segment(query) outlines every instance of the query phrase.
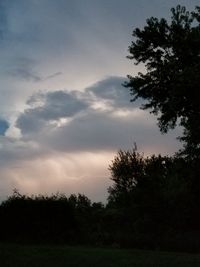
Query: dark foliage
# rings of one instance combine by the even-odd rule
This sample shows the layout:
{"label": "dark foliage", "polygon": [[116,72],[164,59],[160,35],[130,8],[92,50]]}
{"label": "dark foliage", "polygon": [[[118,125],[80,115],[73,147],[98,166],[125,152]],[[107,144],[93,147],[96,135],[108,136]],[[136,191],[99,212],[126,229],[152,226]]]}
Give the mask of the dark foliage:
{"label": "dark foliage", "polygon": [[197,181],[197,173],[200,169],[196,164],[194,167],[194,161],[176,156],[172,157],[158,155],[145,158],[134,149],[131,151],[119,151],[117,155],[110,166],[111,175],[111,179],[114,183],[109,189],[109,197],[108,208],[116,215],[117,227],[116,232],[120,237],[120,243],[123,246],[132,246],[146,248],[159,248],[183,250],[196,251],[200,251],[200,223],[199,208],[200,198],[198,192]]}
{"label": "dark foliage", "polygon": [[[77,196],[72,194],[68,199],[65,195],[59,194],[48,196],[44,196],[42,195],[29,197],[25,195],[21,195],[18,191],[15,191],[12,196],[2,203],[0,207],[0,240],[3,241],[28,242],[45,243],[55,243],[78,244],[84,243],[86,244],[90,244],[90,239],[97,240],[96,234],[100,227],[98,219],[99,214],[104,210],[104,206],[100,203],[95,203],[91,204],[90,200],[85,196],[80,194]],[[95,225],[91,225],[93,221]]]}
{"label": "dark foliage", "polygon": [[186,8],[179,6],[171,9],[172,13],[171,21],[169,23],[165,18],[160,19],[152,17],[146,21],[146,26],[142,29],[136,28],[133,32],[134,39],[132,43],[129,47],[130,56],[127,58],[134,60],[135,64],[144,64],[146,68],[145,73],[140,73],[136,76],[128,75],[129,81],[124,85],[130,89],[133,99],[134,102],[137,98],[142,98],[145,100],[144,109],[150,109],[154,114],[159,115],[158,120],[161,132],[167,132],[169,128],[174,128],[178,122],[183,128],[183,135],[180,139],[184,142],[184,153],[188,156],[196,158],[200,156],[200,128],[199,124],[200,118],[200,106],[199,102],[200,84],[200,7],[196,7],[194,12],[187,11]]}

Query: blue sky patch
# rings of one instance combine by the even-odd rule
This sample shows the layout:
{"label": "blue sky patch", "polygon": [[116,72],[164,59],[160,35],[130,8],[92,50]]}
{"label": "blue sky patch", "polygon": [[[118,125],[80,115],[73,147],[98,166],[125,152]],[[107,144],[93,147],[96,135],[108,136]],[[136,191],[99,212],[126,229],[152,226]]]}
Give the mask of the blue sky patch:
{"label": "blue sky patch", "polygon": [[1,136],[5,135],[6,130],[9,128],[9,124],[6,120],[2,119],[0,119],[0,134]]}

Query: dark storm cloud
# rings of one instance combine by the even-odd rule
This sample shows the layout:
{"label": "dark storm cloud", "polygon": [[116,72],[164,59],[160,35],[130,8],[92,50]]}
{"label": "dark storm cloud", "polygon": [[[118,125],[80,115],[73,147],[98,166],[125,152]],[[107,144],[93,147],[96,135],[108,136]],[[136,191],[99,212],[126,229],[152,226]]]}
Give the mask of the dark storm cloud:
{"label": "dark storm cloud", "polygon": [[9,123],[5,120],[0,118],[0,136],[4,136],[5,134],[5,133],[9,127]]}
{"label": "dark storm cloud", "polygon": [[88,106],[87,104],[78,98],[77,92],[76,92],[54,91],[56,92],[50,92],[46,94],[45,105],[43,108],[42,114],[41,114],[44,119],[51,120],[51,119],[55,120],[64,117],[71,117],[75,115],[77,113],[87,108]]}
{"label": "dark storm cloud", "polygon": [[107,100],[116,108],[129,108],[136,107],[140,106],[141,102],[142,101],[138,101],[134,103],[134,104],[130,102],[130,98],[131,98],[129,89],[126,88],[122,85],[125,83],[126,79],[125,77],[108,77],[108,78],[98,82],[90,87],[86,89],[86,92],[94,94],[97,98]]}
{"label": "dark storm cloud", "polygon": [[[39,93],[32,96],[27,102],[30,107],[21,114],[18,119],[16,125],[21,131],[26,140],[35,140],[42,146],[50,148],[56,151],[68,152],[79,151],[111,151],[123,147],[128,148],[136,141],[142,147],[148,146],[148,144],[154,145],[158,144],[162,146],[163,139],[156,125],[156,121],[154,117],[139,109],[139,103],[131,104],[125,88],[120,85],[125,79],[121,77],[111,77],[97,83],[78,95],[77,92],[56,91],[43,94]],[[105,100],[109,100],[111,103],[108,110],[94,108],[93,101],[100,103]],[[50,122],[58,122],[62,118],[71,118],[71,120],[59,126],[52,125]],[[174,140],[177,132],[175,132],[173,136]],[[168,143],[168,148],[171,148]]]}
{"label": "dark storm cloud", "polygon": [[[78,93],[75,91],[70,92],[62,91],[49,92],[45,94],[40,93],[32,95],[28,100],[27,103],[30,106],[19,117],[15,125],[21,130],[22,134],[42,131],[46,127],[50,121],[57,121],[62,118],[68,118],[72,117],[77,113],[81,111],[85,111],[88,116],[85,123],[87,129],[94,128],[94,124],[90,127],[89,123],[93,123],[93,121],[102,121],[106,114],[105,114],[100,111],[97,112],[93,110],[95,116],[91,117],[92,112],[88,108],[90,104],[91,106],[96,102],[100,103],[105,101],[109,101],[109,107],[113,110],[121,108],[132,109],[137,106],[130,103],[130,99],[128,90],[123,87],[122,84],[126,78],[118,77],[109,77],[101,81],[88,88],[82,93]],[[79,124],[81,125],[82,119]],[[80,127],[85,127],[83,125]],[[97,126],[98,129],[98,123]]]}
{"label": "dark storm cloud", "polygon": [[[57,91],[53,92],[49,92],[45,94],[38,94],[31,97],[27,102],[32,107],[25,110],[19,117],[15,125],[21,130],[22,134],[26,134],[31,133],[42,131],[44,127],[48,125],[49,122],[58,120],[62,118],[67,118],[72,117],[79,112],[87,108],[87,104],[80,100],[79,100],[76,92],[71,93],[63,91]],[[39,106],[33,107],[35,104],[39,103]]]}

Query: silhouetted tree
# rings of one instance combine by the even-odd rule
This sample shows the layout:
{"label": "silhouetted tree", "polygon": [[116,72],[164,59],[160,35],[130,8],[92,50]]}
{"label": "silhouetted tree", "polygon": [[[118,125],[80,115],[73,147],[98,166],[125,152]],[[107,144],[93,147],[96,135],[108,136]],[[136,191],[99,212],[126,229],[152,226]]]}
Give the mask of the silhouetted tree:
{"label": "silhouetted tree", "polygon": [[[115,238],[112,238],[124,246],[148,247],[167,246],[167,243],[173,243],[176,235],[178,236],[175,245],[176,248],[187,247],[188,238],[185,242],[181,236],[186,233],[191,241],[194,237],[192,231],[200,232],[200,219],[198,213],[199,209],[197,199],[194,194],[193,179],[191,169],[191,162],[184,158],[177,156],[170,157],[168,156],[154,155],[147,157],[133,149],[129,151],[119,151],[109,168],[111,172],[111,179],[113,183],[109,190],[107,217],[111,223],[109,231]],[[189,244],[193,249],[197,240]],[[173,238],[169,237],[173,232]],[[107,223],[106,227],[109,227],[109,223]]]}
{"label": "silhouetted tree", "polygon": [[135,148],[131,151],[124,151],[120,150],[109,167],[109,169],[111,173],[111,179],[114,183],[113,184],[108,190],[109,194],[109,199],[108,197],[109,202],[116,202],[123,203],[123,205],[129,204],[127,202],[127,201],[139,180],[144,176],[144,172],[145,162],[144,157],[137,152],[136,148]]}
{"label": "silhouetted tree", "polygon": [[183,127],[183,135],[180,139],[184,142],[184,152],[192,158],[200,157],[200,104],[199,100],[200,84],[200,7],[196,7],[195,11],[191,12],[187,11],[185,7],[179,6],[171,9],[172,15],[170,22],[163,18],[159,19],[154,17],[147,19],[144,29],[135,28],[133,32],[133,41],[129,48],[130,55],[127,57],[134,61],[136,65],[141,63],[145,65],[145,71],[135,76],[128,75],[129,81],[124,84],[129,88],[133,97],[132,102],[139,98],[144,98],[145,104],[141,107],[144,109],[151,109],[151,112],[159,116],[158,123],[161,131],[166,132],[171,128],[175,127],[177,123]]}

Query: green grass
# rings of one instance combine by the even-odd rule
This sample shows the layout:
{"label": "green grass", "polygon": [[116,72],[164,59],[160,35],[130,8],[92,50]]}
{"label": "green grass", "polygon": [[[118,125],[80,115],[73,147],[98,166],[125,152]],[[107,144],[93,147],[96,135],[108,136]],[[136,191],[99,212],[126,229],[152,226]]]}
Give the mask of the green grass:
{"label": "green grass", "polygon": [[0,266],[3,267],[71,267],[79,266],[78,267],[144,267],[179,267],[177,266],[186,267],[200,267],[200,255],[179,253],[159,252],[152,251],[132,250],[106,249],[72,247],[28,246],[6,245],[0,244]]}

